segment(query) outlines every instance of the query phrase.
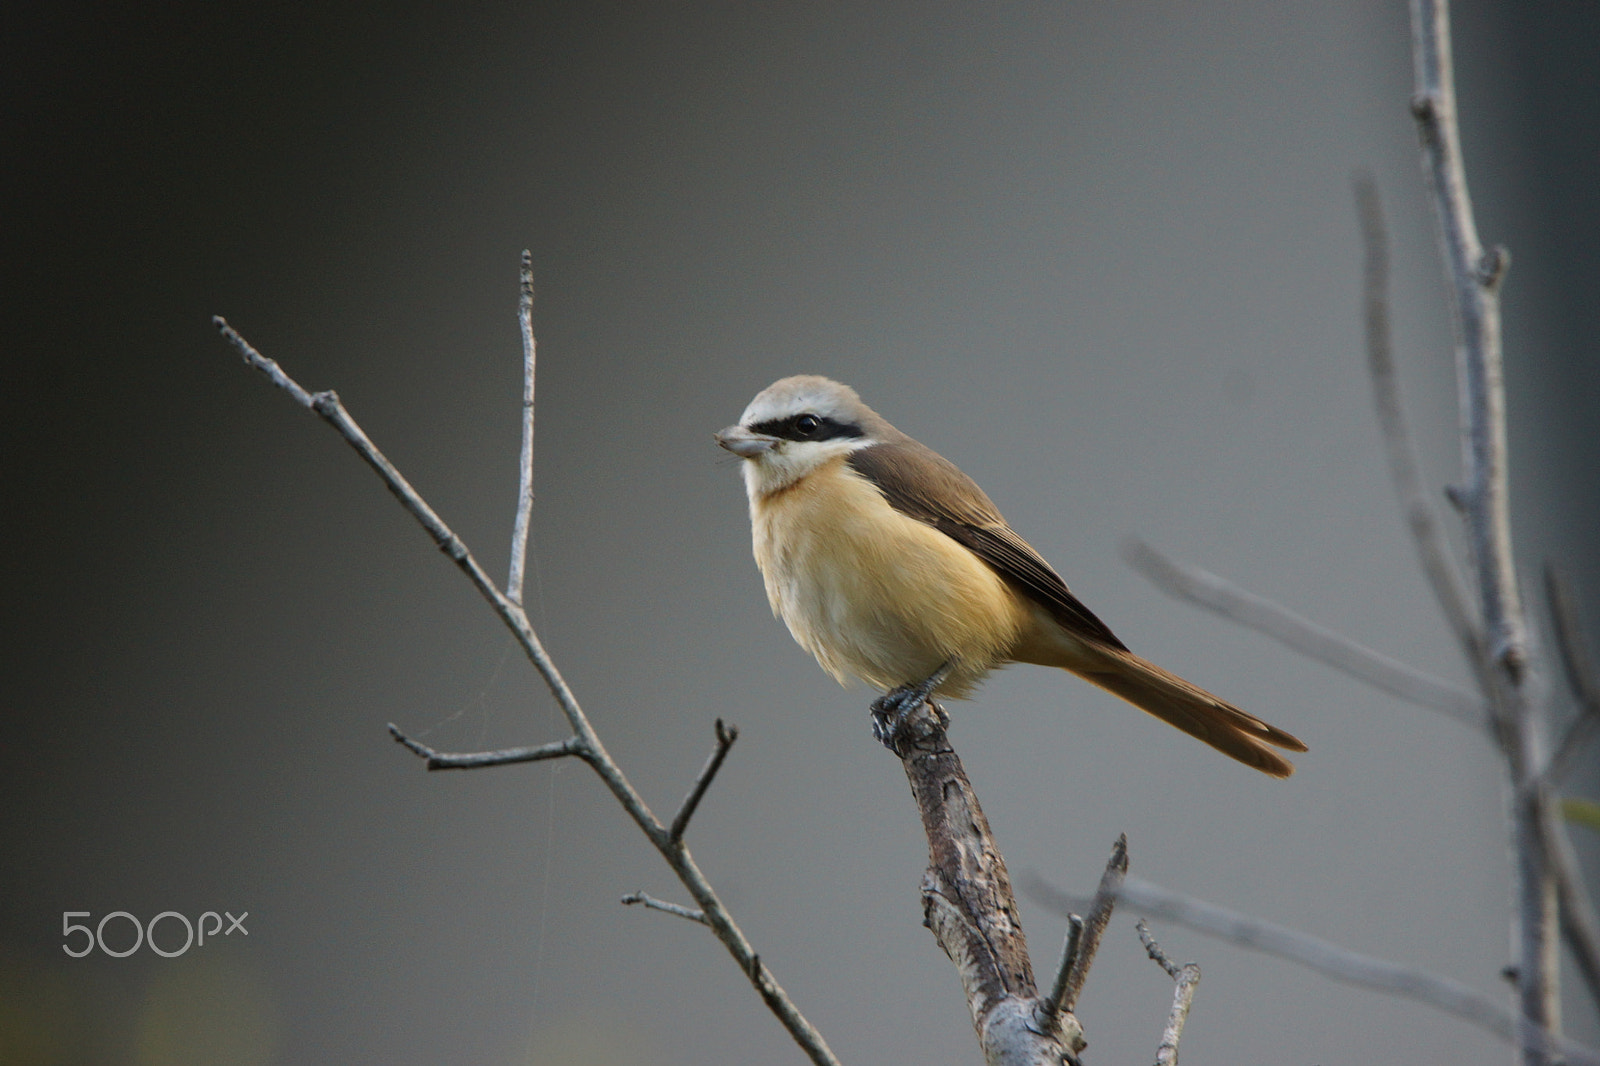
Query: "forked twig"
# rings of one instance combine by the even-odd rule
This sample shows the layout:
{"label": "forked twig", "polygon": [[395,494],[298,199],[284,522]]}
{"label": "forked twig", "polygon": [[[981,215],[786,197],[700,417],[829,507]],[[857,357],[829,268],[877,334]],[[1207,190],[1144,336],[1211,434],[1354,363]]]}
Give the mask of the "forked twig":
{"label": "forked twig", "polygon": [[1072,1014],[1056,1011],[1038,993],[1008,871],[970,781],[947,736],[948,716],[926,699],[894,724],[893,740],[922,821],[930,852],[921,887],[924,923],[958,972],[981,1051],[988,1066],[1042,1066],[1075,1062],[1074,1053],[1084,1046],[1081,1028]]}
{"label": "forked twig", "polygon": [[1168,958],[1150,933],[1146,921],[1141,918],[1136,923],[1137,931],[1149,957],[1159,965],[1175,982],[1173,1001],[1156,1058],[1156,1066],[1178,1066],[1178,1047],[1201,975],[1198,964],[1191,962],[1179,966]]}
{"label": "forked twig", "polygon": [[1083,929],[1071,958],[1065,975],[1058,977],[1056,985],[1061,990],[1054,1001],[1058,1012],[1073,1012],[1098,949],[1100,940],[1109,921],[1128,869],[1127,843],[1125,835],[1119,835],[1083,924]]}
{"label": "forked twig", "polygon": [[[680,839],[674,841],[610,755],[533,629],[521,604],[496,587],[461,539],[442,520],[365,434],[331,390],[312,394],[287,375],[276,362],[262,355],[219,316],[213,323],[244,360],[302,405],[320,415],[359,453],[401,503],[472,582],[510,630],[551,691],[573,731],[573,736],[557,744],[528,749],[550,759],[564,753],[582,756],[669,865],[700,908],[703,919],[727,949],[772,1012],[817,1066],[839,1066],[825,1041],[770,974]],[[396,732],[396,739],[423,758],[483,759],[472,766],[495,765],[497,753],[444,756]],[[525,415],[526,442],[531,440],[531,411]],[[519,515],[525,498],[526,479],[519,489]],[[525,395],[531,399],[531,384],[525,384]],[[524,362],[531,374],[531,358]]]}

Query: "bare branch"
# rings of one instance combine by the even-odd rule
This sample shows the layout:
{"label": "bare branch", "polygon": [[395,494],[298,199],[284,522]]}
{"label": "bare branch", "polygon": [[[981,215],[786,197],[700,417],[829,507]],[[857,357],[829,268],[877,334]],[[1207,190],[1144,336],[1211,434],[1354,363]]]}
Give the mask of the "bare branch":
{"label": "bare branch", "polygon": [[1481,658],[1482,638],[1463,593],[1457,573],[1422,486],[1417,455],[1406,424],[1393,355],[1390,324],[1388,239],[1380,195],[1369,174],[1357,174],[1354,186],[1364,245],[1364,298],[1366,345],[1374,403],[1394,489],[1410,530],[1424,572],[1439,605],[1470,664],[1476,667]]}
{"label": "bare branch", "polygon": [[988,1066],[1057,1066],[1083,1047],[1082,1032],[1072,1014],[1052,1012],[1038,994],[1006,866],[970,782],[944,731],[948,719],[927,699],[915,707],[895,728],[896,747],[922,819],[929,846],[929,863],[921,883],[925,924],[957,968],[979,1042]]}
{"label": "bare branch", "polygon": [[581,740],[577,736],[539,746],[522,747],[471,753],[443,753],[406,735],[391,722],[388,729],[394,740],[426,760],[428,770],[457,769],[472,769],[514,763],[539,761],[571,756],[588,759],[588,754]]}
{"label": "bare branch", "polygon": [[1541,810],[1546,852],[1554,872],[1558,890],[1562,931],[1594,1001],[1600,1004],[1600,924],[1577,857],[1563,821],[1547,796]]}
{"label": "bare branch", "polygon": [[1510,534],[1499,303],[1499,287],[1509,263],[1509,253],[1499,246],[1485,253],[1478,237],[1466,181],[1457,122],[1448,9],[1446,0],[1411,0],[1416,88],[1412,103],[1436,207],[1443,254],[1454,291],[1452,306],[1456,328],[1458,369],[1463,387],[1463,448],[1467,480],[1457,493],[1464,506],[1480,591],[1489,659],[1515,674],[1520,671],[1525,653],[1524,621],[1516,581]]}
{"label": "bare branch", "polygon": [[466,547],[354,422],[332,391],[310,393],[283,372],[277,363],[261,355],[219,316],[212,321],[243,358],[302,405],[311,409],[333,426],[375,471],[408,511],[477,588],[511,631],[557,701],[587,762],[663,857],[704,913],[705,921],[738,964],[766,1004],[817,1066],[839,1066],[822,1036],[799,1011],[762,962],[681,841],[674,842],[607,751],[572,692],[533,629],[522,606],[500,591]]}
{"label": "bare branch", "polygon": [[709,925],[705,914],[701,911],[685,907],[681,905],[657,899],[641,891],[622,896],[620,903],[627,905],[641,904],[647,908],[675,915],[703,925]]}
{"label": "bare branch", "polygon": [[1569,582],[1555,565],[1545,567],[1546,589],[1563,669],[1570,688],[1577,699],[1587,706],[1600,705],[1600,678],[1588,653],[1575,596]]}
{"label": "bare branch", "polygon": [[1127,844],[1125,835],[1119,835],[1090,906],[1072,963],[1059,999],[1055,1001],[1057,1011],[1073,1012],[1098,948],[1100,939],[1109,921],[1128,868]]}
{"label": "bare branch", "polygon": [[[1124,904],[1153,918],[1173,922],[1237,945],[1292,961],[1335,979],[1386,994],[1412,999],[1466,1020],[1513,1044],[1517,1041],[1517,1018],[1494,997],[1487,996],[1457,981],[1353,952],[1311,935],[1270,923],[1173,891],[1137,877],[1128,877],[1118,893]],[[1085,904],[1036,876],[1026,879],[1025,888],[1037,903],[1059,914],[1068,914]],[[1600,1052],[1541,1030],[1540,1041],[1560,1049],[1573,1062],[1600,1066]]]}
{"label": "bare branch", "polygon": [[1066,917],[1068,927],[1052,987],[1045,1001],[1047,1007],[1053,1012],[1059,1014],[1065,1009],[1062,1005],[1066,994],[1071,971],[1076,962],[1081,944],[1081,939],[1085,924],[1084,919],[1076,913],[1068,913]]}
{"label": "bare branch", "polygon": [[1481,698],[1348,639],[1274,602],[1247,591],[1208,571],[1180,564],[1142,542],[1130,539],[1123,544],[1124,559],[1164,592],[1206,608],[1233,621],[1271,637],[1312,658],[1343,671],[1387,693],[1443,713],[1462,722],[1482,728],[1488,728],[1487,708]]}
{"label": "bare branch", "polygon": [[1170,960],[1150,933],[1146,919],[1142,918],[1136,920],[1135,924],[1141,943],[1145,947],[1148,957],[1155,962],[1174,980],[1178,979],[1182,968]]}
{"label": "bare branch", "polygon": [[669,830],[669,840],[676,843],[680,840],[701,800],[739,734],[737,727],[726,727],[719,717],[715,722],[714,729],[716,739],[714,748],[688,796],[686,797]]}
{"label": "bare branch", "polygon": [[1465,482],[1453,492],[1466,526],[1484,632],[1484,650],[1479,670],[1486,697],[1491,701],[1510,768],[1512,839],[1516,876],[1520,1057],[1527,1066],[1541,1066],[1550,1061],[1548,1048],[1535,1032],[1560,1030],[1558,891],[1547,846],[1548,797],[1542,781],[1546,770],[1542,714],[1521,688],[1526,666],[1526,625],[1512,549],[1499,292],[1510,258],[1504,247],[1485,251],[1479,242],[1465,176],[1456,111],[1447,0],[1411,0],[1415,89],[1412,104],[1434,201],[1447,277],[1452,287]]}
{"label": "bare branch", "polygon": [[1593,734],[1596,724],[1600,724],[1600,685],[1584,639],[1575,598],[1569,585],[1554,566],[1548,564],[1545,569],[1546,594],[1559,655],[1568,685],[1579,705],[1577,714],[1560,743],[1546,772],[1549,779],[1555,781],[1562,777],[1576,754]]}
{"label": "bare branch", "polygon": [[536,349],[532,325],[533,285],[531,251],[523,250],[521,258],[519,318],[524,360],[522,439],[519,468],[519,486],[518,503],[512,538],[511,555],[506,595],[513,603],[522,604],[524,595],[524,573],[533,499],[534,396],[535,390]]}
{"label": "bare branch", "polygon": [[1200,967],[1193,962],[1178,966],[1168,958],[1151,935],[1145,920],[1140,918],[1135,925],[1148,955],[1175,981],[1174,997],[1156,1059],[1156,1066],[1178,1066],[1178,1046],[1201,975]]}

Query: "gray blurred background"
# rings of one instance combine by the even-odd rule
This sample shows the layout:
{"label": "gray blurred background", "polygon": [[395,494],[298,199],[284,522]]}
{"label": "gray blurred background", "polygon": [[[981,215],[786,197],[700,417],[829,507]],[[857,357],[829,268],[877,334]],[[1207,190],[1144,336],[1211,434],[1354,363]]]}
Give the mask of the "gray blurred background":
{"label": "gray blurred background", "polygon": [[[23,1063],[797,1063],[803,1059],[704,929],[616,903],[632,889],[683,899],[669,872],[581,764],[428,775],[383,732],[390,720],[446,749],[542,742],[565,735],[552,702],[484,604],[341,441],[236,361],[208,324],[220,312],[310,388],[331,388],[496,575],[504,574],[518,442],[517,254],[534,252],[540,363],[531,614],[611,749],[659,813],[671,814],[705,756],[719,715],[743,734],[690,832],[693,850],[772,969],[846,1063],[974,1063],[978,1053],[954,972],[918,921],[924,844],[900,768],[868,735],[865,690],[840,691],[770,617],[752,559],[738,469],[709,439],[777,376],[816,371],[851,383],[890,420],[961,464],[1129,645],[1307,740],[1292,781],[1268,781],[1064,674],[1017,667],[954,710],[954,735],[1012,868],[1087,894],[1117,833],[1128,833],[1134,871],[1171,887],[1495,993],[1508,952],[1506,845],[1498,764],[1484,739],[1161,595],[1119,560],[1119,542],[1136,535],[1430,672],[1468,681],[1418,573],[1383,470],[1363,362],[1351,169],[1369,167],[1387,196],[1396,244],[1396,330],[1407,400],[1435,489],[1458,472],[1448,322],[1411,123],[1406,8],[1387,3],[642,4],[22,5],[2,39],[4,195],[0,402],[7,507],[5,709],[0,745],[0,1061]],[[1529,570],[1558,559],[1597,611],[1594,305],[1600,20],[1592,6],[1470,3],[1456,10],[1466,149],[1483,235],[1513,248],[1505,307],[1519,552]],[[1466,1024],[1158,923],[1162,943],[1206,974],[1183,1045],[1185,1063],[1506,1062],[1510,1052]],[[1150,1060],[1171,993],[1122,914],[1113,925],[1081,1006],[1092,1065]],[[174,958],[65,958],[61,913],[248,911],[247,930]],[[1022,914],[1041,971],[1055,959],[1063,923],[1025,899]],[[1593,1013],[1569,992],[1571,1031],[1600,1040]]]}

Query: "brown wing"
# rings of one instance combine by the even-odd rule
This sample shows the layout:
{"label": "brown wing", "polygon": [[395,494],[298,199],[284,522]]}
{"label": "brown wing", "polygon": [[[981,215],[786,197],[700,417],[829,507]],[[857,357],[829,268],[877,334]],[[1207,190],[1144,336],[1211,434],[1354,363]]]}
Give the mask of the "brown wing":
{"label": "brown wing", "polygon": [[1114,633],[1072,594],[1062,579],[1042,557],[1007,525],[1002,516],[976,483],[941,455],[909,438],[870,445],[849,454],[850,467],[874,483],[894,509],[936,528],[969,549],[1034,601],[1048,609],[1058,622],[1074,633],[1121,650],[1127,650]]}

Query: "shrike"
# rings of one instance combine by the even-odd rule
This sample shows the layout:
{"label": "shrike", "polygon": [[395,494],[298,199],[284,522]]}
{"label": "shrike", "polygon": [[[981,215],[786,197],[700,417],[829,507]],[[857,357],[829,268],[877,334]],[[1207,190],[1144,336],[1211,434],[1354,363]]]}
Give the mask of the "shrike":
{"label": "shrike", "polygon": [[715,435],[718,444],[741,458],[753,529],[753,548],[774,613],[782,617],[797,642],[842,684],[849,674],[887,693],[874,704],[874,719],[891,748],[897,722],[932,694],[962,699],[991,671],[1012,661],[1060,667],[1160,718],[1238,760],[1276,777],[1290,776],[1294,766],[1271,748],[1306,751],[1304,743],[1132,653],[1068,588],[1051,566],[1008,525],[984,492],[948,460],[899,431],[861,401],[854,389],[818,375],[783,378],[756,395],[736,424]]}

